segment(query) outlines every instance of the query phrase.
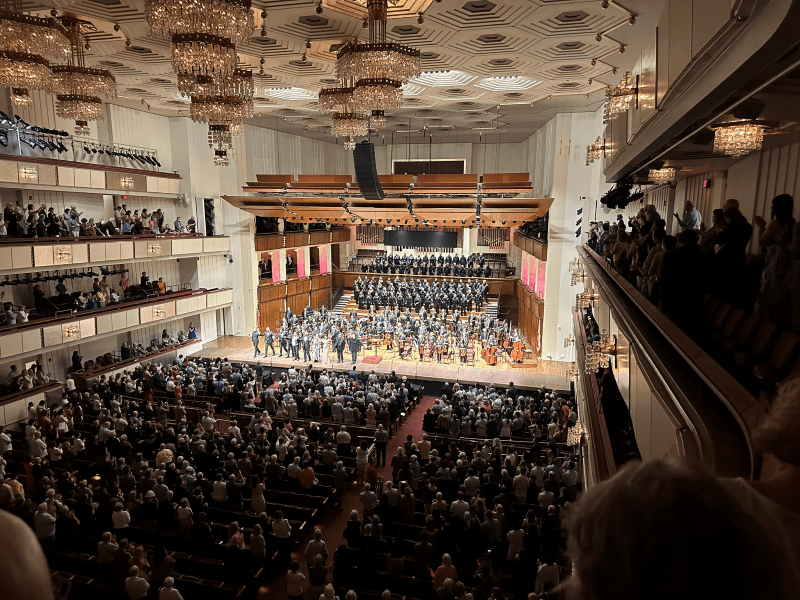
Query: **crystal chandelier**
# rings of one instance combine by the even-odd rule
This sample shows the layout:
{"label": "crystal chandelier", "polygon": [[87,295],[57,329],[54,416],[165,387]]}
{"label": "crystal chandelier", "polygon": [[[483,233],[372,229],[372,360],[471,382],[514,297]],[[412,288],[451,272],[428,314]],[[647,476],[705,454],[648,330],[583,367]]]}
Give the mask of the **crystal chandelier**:
{"label": "crystal chandelier", "polygon": [[744,121],[721,124],[711,127],[714,132],[713,152],[737,158],[761,149],[765,130],[769,129],[769,125],[762,123]]}
{"label": "crystal chandelier", "polygon": [[581,442],[582,436],[584,432],[584,429],[580,420],[578,420],[572,427],[568,428],[567,437],[567,445],[572,446],[579,446]]}
{"label": "crystal chandelier", "polygon": [[332,134],[337,137],[347,137],[351,138],[365,136],[369,134],[369,118],[363,115],[356,113],[335,113],[332,117]]}
{"label": "crystal chandelier", "polygon": [[587,147],[586,166],[600,159],[604,145],[604,143],[600,136],[598,136],[594,143],[588,146]]}
{"label": "crystal chandelier", "polygon": [[248,101],[234,96],[216,96],[210,97],[196,96],[191,98],[190,111],[190,116],[193,121],[204,123],[225,123],[242,124],[244,120],[253,116],[254,112],[252,101]]}
{"label": "crystal chandelier", "polygon": [[76,122],[75,135],[89,135],[88,121],[103,120],[101,99],[97,95],[98,93],[109,99],[117,98],[117,85],[114,77],[108,70],[85,67],[84,42],[84,28],[93,28],[92,24],[85,21],[70,18],[61,20],[67,29],[71,50],[71,63],[64,65],[56,65],[52,67],[54,87],[58,93],[56,97],[56,115]]}
{"label": "crystal chandelier", "polygon": [[228,76],[214,76],[185,73],[179,74],[177,80],[179,92],[185,96],[235,96],[251,102],[254,90],[252,72],[244,69],[236,69]]}
{"label": "crystal chandelier", "polygon": [[599,300],[599,294],[590,289],[588,289],[576,295],[576,308],[582,309],[585,308],[591,308],[593,302]]}
{"label": "crystal chandelier", "polygon": [[385,112],[382,110],[373,110],[370,119],[370,127],[375,130],[381,129],[386,126],[386,121]]}
{"label": "crystal chandelier", "polygon": [[566,379],[568,383],[575,380],[579,377],[580,373],[579,369],[573,364],[572,364],[568,370],[566,374]]}
{"label": "crystal chandelier", "polygon": [[209,122],[208,139],[209,147],[228,150],[232,149],[233,141],[233,137],[243,134],[243,124],[239,123],[233,123]]}
{"label": "crystal chandelier", "polygon": [[590,374],[595,372],[600,368],[608,368],[610,365],[610,356],[616,354],[616,340],[611,338],[606,330],[602,330],[600,336],[600,340],[587,345],[586,349],[585,366],[585,373]]}
{"label": "crystal chandelier", "polygon": [[369,42],[361,44],[356,41],[347,43],[337,52],[336,76],[342,80],[352,80],[356,82],[353,98],[354,108],[363,112],[401,107],[402,103],[402,84],[421,73],[419,50],[405,45],[387,41],[387,31],[388,5],[387,0],[369,0],[367,4],[369,35]]}
{"label": "crystal chandelier", "polygon": [[321,112],[330,113],[343,113],[352,112],[353,108],[353,101],[352,94],[354,90],[353,86],[343,85],[339,87],[325,88],[320,90],[318,98],[317,107]]}
{"label": "crystal chandelier", "polygon": [[575,342],[575,338],[573,333],[570,333],[564,340],[564,347],[567,348],[571,347],[574,343]]}
{"label": "crystal chandelier", "polygon": [[585,281],[587,277],[587,273],[586,273],[581,266],[579,269],[571,273],[570,281],[570,285],[573,286],[580,282]]}
{"label": "crystal chandelier", "polygon": [[235,46],[229,39],[205,34],[190,33],[192,34],[176,34],[172,36],[171,54],[173,70],[179,75],[195,75],[222,77],[228,77],[232,75],[236,67],[237,61]]}
{"label": "crystal chandelier", "polygon": [[14,107],[29,107],[33,104],[28,90],[37,89],[52,91],[53,82],[48,60],[43,55],[64,59],[69,56],[70,44],[63,27],[52,18],[41,18],[23,13],[21,0],[0,0],[0,85],[12,87],[11,102]]}
{"label": "crystal chandelier", "polygon": [[649,169],[649,180],[658,185],[665,185],[675,180],[675,176],[676,170],[673,168],[664,168],[660,169]]}
{"label": "crystal chandelier", "polygon": [[349,150],[351,151],[355,149],[355,141],[349,136],[345,138],[343,146],[345,150]]}
{"label": "crystal chandelier", "polygon": [[254,25],[250,8],[252,3],[248,0],[145,0],[145,16],[153,36],[164,39],[171,39],[173,35],[194,34],[203,34],[225,39],[235,45],[242,45],[250,38]]}
{"label": "crystal chandelier", "polygon": [[626,71],[619,85],[607,88],[604,112],[604,123],[610,122],[614,117],[627,111],[631,101],[638,93],[638,89],[633,83],[633,79],[630,72]]}
{"label": "crystal chandelier", "polygon": [[214,162],[215,166],[229,166],[229,158],[226,150],[222,149],[217,149],[219,150],[215,150],[214,158]]}

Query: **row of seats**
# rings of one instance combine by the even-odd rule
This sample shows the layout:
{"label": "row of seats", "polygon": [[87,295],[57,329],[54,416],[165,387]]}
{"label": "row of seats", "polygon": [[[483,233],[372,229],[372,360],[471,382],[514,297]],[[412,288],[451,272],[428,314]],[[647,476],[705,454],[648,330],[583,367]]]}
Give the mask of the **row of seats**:
{"label": "row of seats", "polygon": [[708,331],[698,338],[709,353],[756,396],[763,390],[769,391],[780,381],[800,367],[800,337],[790,331],[781,331],[773,324],[755,314],[748,314],[743,310],[708,294],[704,310],[704,322],[708,324]]}

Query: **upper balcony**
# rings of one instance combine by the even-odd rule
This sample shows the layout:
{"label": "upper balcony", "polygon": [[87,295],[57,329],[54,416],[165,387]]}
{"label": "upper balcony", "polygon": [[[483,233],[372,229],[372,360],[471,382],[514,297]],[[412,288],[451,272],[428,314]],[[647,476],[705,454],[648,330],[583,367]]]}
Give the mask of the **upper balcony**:
{"label": "upper balcony", "polygon": [[0,274],[11,274],[45,270],[71,269],[134,261],[160,260],[193,256],[207,256],[227,254],[230,250],[230,239],[225,236],[208,237],[198,234],[173,234],[159,235],[143,234],[106,237],[6,238],[0,242]]}
{"label": "upper balcony", "polygon": [[[656,307],[632,285],[589,248],[579,246],[578,255],[583,268],[579,279],[585,279],[587,302],[592,308],[599,330],[606,330],[614,344],[606,353],[616,386],[608,385],[608,389],[618,390],[620,398],[601,397],[601,385],[594,373],[585,373],[585,366],[589,340],[577,311],[574,332],[578,370],[577,380],[586,406],[585,424],[592,440],[592,471],[599,480],[611,475],[632,452],[646,459],[673,456],[686,456],[703,463],[722,476],[748,476],[758,471],[760,458],[751,447],[750,434],[758,424],[764,402],[760,404],[757,395],[710,355],[706,342],[701,346]],[[722,333],[719,317],[713,311],[705,339]],[[621,402],[616,413],[608,403]]]}

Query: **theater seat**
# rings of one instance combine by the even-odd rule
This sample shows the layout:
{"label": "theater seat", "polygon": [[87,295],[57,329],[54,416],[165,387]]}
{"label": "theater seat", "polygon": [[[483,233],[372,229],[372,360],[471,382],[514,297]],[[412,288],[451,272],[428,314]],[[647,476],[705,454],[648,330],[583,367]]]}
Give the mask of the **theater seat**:
{"label": "theater seat", "polygon": [[795,362],[800,354],[800,337],[790,332],[783,332],[773,346],[765,362],[754,367],[753,372],[753,377],[759,382],[759,387],[763,388],[772,385],[784,378],[788,373],[791,367]]}

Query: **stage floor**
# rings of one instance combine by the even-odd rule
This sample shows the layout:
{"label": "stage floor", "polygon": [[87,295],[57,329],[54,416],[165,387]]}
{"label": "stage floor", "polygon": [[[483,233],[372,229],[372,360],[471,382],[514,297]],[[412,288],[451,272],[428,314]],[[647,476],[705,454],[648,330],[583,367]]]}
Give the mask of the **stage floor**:
{"label": "stage floor", "polygon": [[[495,366],[489,366],[478,356],[475,365],[460,365],[457,360],[451,364],[413,360],[399,360],[395,351],[388,353],[381,347],[376,354],[382,359],[377,363],[364,362],[363,358],[376,355],[375,349],[359,355],[356,369],[387,374],[394,370],[398,376],[406,375],[410,379],[433,381],[459,381],[484,385],[490,383],[505,386],[513,380],[516,387],[530,388],[544,386],[550,388],[567,389],[566,373],[570,363],[541,360],[514,369],[504,361]],[[249,336],[224,336],[203,345],[205,349],[193,355],[209,358],[220,357],[242,362],[265,364],[283,368],[306,363],[273,356],[253,358],[253,347]],[[338,364],[314,363],[318,367],[330,367],[349,370],[352,365],[349,352],[345,352],[345,362]],[[331,358],[336,359],[336,352],[331,352]]]}

